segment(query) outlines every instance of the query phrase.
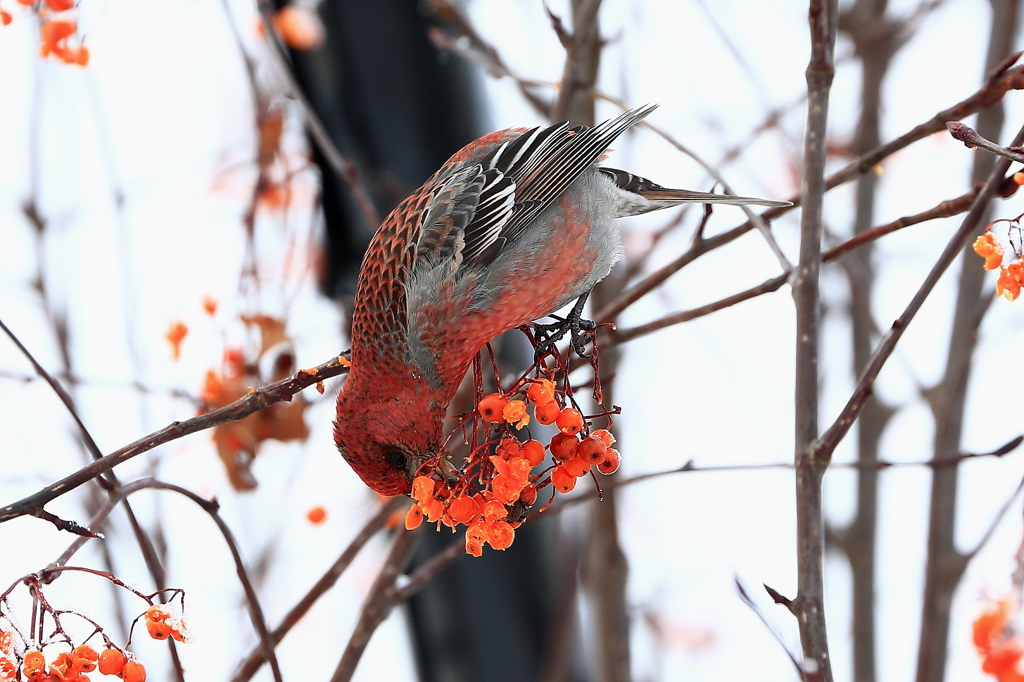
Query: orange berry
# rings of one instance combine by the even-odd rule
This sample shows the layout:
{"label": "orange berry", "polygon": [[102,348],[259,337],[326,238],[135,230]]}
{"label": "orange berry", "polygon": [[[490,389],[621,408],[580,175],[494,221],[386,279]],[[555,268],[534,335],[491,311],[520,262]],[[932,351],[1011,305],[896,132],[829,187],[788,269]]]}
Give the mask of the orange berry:
{"label": "orange berry", "polygon": [[314,50],[322,44],[325,36],[325,29],[314,10],[298,5],[287,5],[275,13],[272,19],[272,24],[275,30],[286,44],[296,50],[305,51]]}
{"label": "orange berry", "polygon": [[11,14],[3,10],[0,10],[0,23],[5,26],[10,24],[13,19]]}
{"label": "orange berry", "polygon": [[524,457],[517,457],[509,460],[507,475],[521,487],[527,483],[532,466],[529,460]]}
{"label": "orange berry", "polygon": [[424,516],[423,512],[418,504],[415,504],[410,507],[405,516],[404,523],[406,530],[412,530],[420,526],[423,520]]}
{"label": "orange berry", "polygon": [[68,676],[73,662],[70,652],[66,652],[58,655],[50,665],[50,673],[51,677],[55,675],[60,678],[63,679]]}
{"label": "orange berry", "polygon": [[428,521],[432,523],[440,519],[445,510],[442,501],[434,497],[430,497],[420,506]]}
{"label": "orange berry", "polygon": [[[181,347],[182,342],[188,333],[188,327],[180,321],[175,321],[170,326],[165,335],[165,337],[171,346],[172,352],[172,358],[175,362],[180,359]],[[51,22],[52,25],[59,22]]]}
{"label": "orange berry", "polygon": [[482,398],[478,405],[478,409],[482,418],[486,421],[492,423],[500,423],[505,420],[503,412],[509,401],[505,397],[498,393],[492,393]]}
{"label": "orange berry", "polygon": [[599,438],[603,441],[605,445],[609,447],[616,442],[616,438],[607,430],[603,429],[592,431],[591,435]]}
{"label": "orange berry", "polygon": [[35,650],[31,650],[25,653],[22,666],[22,671],[25,677],[30,680],[36,680],[43,677],[45,670],[45,661],[44,656],[41,651]]}
{"label": "orange berry", "polygon": [[448,513],[452,519],[457,523],[469,524],[477,515],[477,508],[475,502],[467,494],[461,494],[453,499],[448,508]]}
{"label": "orange berry", "polygon": [[535,417],[538,423],[545,425],[551,424],[555,422],[561,409],[555,400],[547,403],[539,405],[535,408]]}
{"label": "orange berry", "polygon": [[562,467],[564,467],[566,471],[576,477],[580,477],[586,475],[589,471],[591,464],[589,461],[580,456],[578,456],[567,462],[563,463]]}
{"label": "orange berry", "polygon": [[318,505],[309,510],[306,515],[309,522],[315,525],[320,525],[327,519],[327,510],[322,506]]}
{"label": "orange berry", "polygon": [[577,456],[585,461],[590,465],[595,465],[600,463],[605,457],[607,446],[603,440],[595,435],[591,435],[581,441],[578,447]]}
{"label": "orange berry", "polygon": [[496,521],[489,529],[489,541],[492,547],[497,550],[504,550],[513,543],[515,535],[515,531],[511,525],[504,521]]}
{"label": "orange berry", "polygon": [[535,467],[542,463],[545,457],[545,448],[543,444],[535,440],[531,440],[522,445],[522,455],[528,460],[531,467]]}
{"label": "orange berry", "polygon": [[559,492],[566,493],[570,492],[575,486],[577,477],[566,471],[564,465],[555,468],[551,474],[551,480],[553,485]]}
{"label": "orange berry", "polygon": [[207,315],[213,317],[215,314],[218,307],[218,302],[214,299],[208,295],[204,297],[202,303],[203,308]]}
{"label": "orange berry", "polygon": [[537,494],[536,488],[532,485],[526,485],[520,493],[519,502],[527,506],[531,506],[536,502]]}
{"label": "orange berry", "polygon": [[98,661],[99,655],[91,646],[83,644],[75,648],[72,653],[74,661],[73,665],[79,672],[84,673],[91,672],[96,669],[96,662]]}
{"label": "orange berry", "polygon": [[149,621],[162,622],[167,620],[171,615],[170,611],[163,605],[157,604],[148,608],[145,615],[146,620]]}
{"label": "orange berry", "polygon": [[74,8],[74,0],[46,0],[46,4],[55,12],[65,11]]}
{"label": "orange berry", "polygon": [[1024,283],[1024,272],[1021,271],[1021,266],[1024,266],[1024,262],[1020,261],[1014,261],[1009,266],[1000,268],[1000,275],[997,280],[996,287],[996,296],[1003,296],[1008,300],[1012,301],[1017,298]]}
{"label": "orange berry", "polygon": [[499,475],[494,477],[491,483],[491,491],[495,501],[501,504],[511,504],[518,499],[522,484],[518,484],[508,476],[504,475]]}
{"label": "orange berry", "polygon": [[152,620],[147,620],[147,629],[151,637],[158,640],[164,640],[171,636],[171,628],[166,623]]}
{"label": "orange berry", "polygon": [[600,473],[607,475],[614,473],[619,468],[621,460],[619,452],[612,448],[608,448],[603,461],[597,465]]}
{"label": "orange berry", "polygon": [[568,461],[574,458],[577,453],[579,442],[574,435],[561,433],[553,436],[550,442],[550,449],[553,456],[560,461]]}
{"label": "orange berry", "polygon": [[1003,248],[991,233],[987,231],[979,236],[973,244],[973,248],[976,253],[985,259],[984,269],[993,270],[1001,266],[1004,254]]}
{"label": "orange berry", "polygon": [[499,519],[503,519],[507,516],[508,512],[504,505],[500,502],[496,500],[492,500],[485,505],[483,513],[485,523],[490,523]]}
{"label": "orange berry", "polygon": [[428,499],[433,496],[434,490],[434,480],[428,476],[416,476],[413,482],[411,495],[412,499],[422,504]]}
{"label": "orange berry", "polygon": [[503,438],[500,442],[496,449],[496,453],[506,460],[512,457],[517,457],[521,455],[522,445],[516,438]]}
{"label": "orange berry", "polygon": [[466,540],[466,549],[467,553],[475,557],[479,557],[482,556],[483,546],[479,540],[472,538],[467,533]]}
{"label": "orange berry", "polygon": [[121,672],[121,677],[124,682],[145,682],[146,678],[146,668],[139,662],[133,658],[125,663]]}
{"label": "orange berry", "polygon": [[488,528],[486,524],[482,522],[478,522],[469,526],[466,532],[467,541],[471,540],[482,545],[488,541]]}
{"label": "orange berry", "polygon": [[519,399],[509,401],[505,406],[502,413],[504,420],[510,424],[514,425],[519,429],[529,424],[530,418],[527,412],[526,403]]}
{"label": "orange berry", "polygon": [[548,403],[554,400],[555,394],[555,382],[548,379],[541,378],[533,381],[527,390],[527,397],[533,405],[538,406]]}
{"label": "orange berry", "polygon": [[46,57],[52,52],[66,49],[66,39],[75,33],[77,26],[74,21],[56,20],[43,23],[40,27],[41,44],[39,49],[41,56]]}
{"label": "orange berry", "polygon": [[560,431],[566,434],[574,435],[582,430],[584,423],[583,418],[580,412],[573,408],[564,408],[559,412],[556,423]]}
{"label": "orange berry", "polygon": [[120,675],[127,660],[123,652],[114,648],[108,648],[99,656],[99,671],[104,675]]}

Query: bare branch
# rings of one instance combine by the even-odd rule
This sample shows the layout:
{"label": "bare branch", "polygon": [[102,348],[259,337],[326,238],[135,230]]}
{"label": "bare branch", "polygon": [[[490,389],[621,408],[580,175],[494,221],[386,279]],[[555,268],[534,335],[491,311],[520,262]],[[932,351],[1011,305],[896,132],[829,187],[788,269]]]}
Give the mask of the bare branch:
{"label": "bare branch", "polygon": [[380,225],[380,217],[361,180],[358,170],[354,164],[343,156],[337,148],[312,105],[301,89],[290,68],[287,55],[279,40],[272,23],[273,8],[269,0],[259,0],[257,4],[270,55],[289,95],[298,103],[303,112],[307,128],[311,136],[329,164],[347,186],[368,225],[373,229]]}
{"label": "bare branch", "polygon": [[[999,103],[1008,91],[1024,89],[1024,66],[1010,68],[1014,62],[1009,59],[992,73],[983,87],[966,99],[949,108],[939,112],[927,121],[915,127],[903,135],[853,160],[849,164],[826,179],[826,191],[850,181],[869,170],[887,157],[928,136],[944,129],[948,121],[961,119]],[[653,273],[626,291],[594,315],[594,319],[601,322],[611,321],[628,306],[654,289],[686,265],[708,252],[732,242],[755,227],[749,221],[723,233],[711,237],[692,247],[673,262]],[[796,195],[787,199],[795,204],[791,207],[771,208],[759,214],[765,220],[773,220],[801,205],[802,196]],[[1018,53],[1010,57],[1014,60],[1020,58]]]}
{"label": "bare branch", "polygon": [[226,406],[183,421],[177,421],[85,466],[74,473],[21,500],[0,508],[0,523],[25,515],[34,515],[49,502],[71,491],[116,466],[158,446],[196,432],[239,420],[279,402],[288,401],[298,392],[310,386],[348,371],[348,361],[342,363],[340,355],[310,370],[300,370],[292,377],[254,389],[244,397]]}
{"label": "bare branch", "polygon": [[950,121],[946,125],[952,137],[963,142],[970,149],[980,148],[994,154],[1017,162],[1024,163],[1024,154],[1017,150],[1001,146],[982,136],[971,127],[957,121]]}
{"label": "bare branch", "polygon": [[[405,497],[396,496],[384,503],[375,515],[368,520],[334,563],[303,597],[285,616],[280,623],[271,633],[271,646],[276,646],[281,642],[291,629],[309,610],[321,596],[331,589],[367,542],[382,528],[389,517],[408,501]],[[259,669],[265,660],[263,646],[254,649],[245,659],[232,679],[232,682],[247,682]]]}
{"label": "bare branch", "polygon": [[800,255],[792,286],[796,313],[795,429],[794,456],[796,467],[797,553],[798,593],[791,606],[799,627],[805,662],[825,682],[831,682],[832,675],[824,607],[823,561],[824,545],[821,498],[821,482],[830,457],[820,456],[812,449],[818,434],[819,373],[818,369],[821,244],[823,231],[822,210],[826,184],[824,175],[827,149],[826,139],[830,91],[835,70],[834,55],[838,9],[836,0],[811,0],[809,10],[811,56],[806,72],[808,90],[807,121],[804,143]]}
{"label": "bare branch", "polygon": [[[789,279],[785,273],[746,290],[694,309],[673,313],[644,324],[620,330],[608,331],[609,341],[604,343],[613,345],[624,343],[673,325],[690,321],[755,297],[779,290]],[[944,201],[925,211],[884,224],[859,234],[842,243],[822,253],[822,262],[830,262],[865,244],[907,227],[931,220],[949,217],[965,212],[969,209],[981,189],[981,185],[953,199]],[[1020,187],[1008,176],[1003,182],[1000,196],[1010,196]]]}
{"label": "bare branch", "polygon": [[397,532],[391,550],[366,599],[352,635],[330,682],[346,682],[352,678],[361,657],[375,630],[389,615],[395,604],[396,582],[413,551],[418,535],[417,531],[406,531],[404,529]]}
{"label": "bare branch", "polygon": [[[890,329],[883,337],[865,368],[849,401],[835,421],[814,446],[815,455],[828,457],[849,430],[872,392],[875,379],[909,324],[942,275],[960,252],[979,224],[991,200],[996,194],[1010,163],[1009,159],[1001,159],[990,174],[959,229],[950,240],[930,272],[903,313],[892,325]],[[1014,146],[1020,145],[1024,140],[1024,127],[1015,137]]]}

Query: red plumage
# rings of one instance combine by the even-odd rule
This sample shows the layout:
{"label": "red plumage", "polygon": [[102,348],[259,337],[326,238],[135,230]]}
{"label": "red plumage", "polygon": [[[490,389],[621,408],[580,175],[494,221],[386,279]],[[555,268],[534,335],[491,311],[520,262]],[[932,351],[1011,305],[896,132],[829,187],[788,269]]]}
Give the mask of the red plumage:
{"label": "red plumage", "polygon": [[667,189],[623,171],[600,169],[593,164],[615,138],[654,109],[648,104],[591,128],[562,125],[531,129],[510,129],[489,134],[464,147],[387,217],[371,241],[360,272],[353,309],[351,371],[338,397],[334,439],[340,453],[369,487],[384,495],[409,493],[411,477],[424,462],[440,453],[444,415],[458,386],[482,346],[501,333],[544,316],[585,293],[608,274],[621,250],[612,219],[690,202],[781,204],[763,200]]}

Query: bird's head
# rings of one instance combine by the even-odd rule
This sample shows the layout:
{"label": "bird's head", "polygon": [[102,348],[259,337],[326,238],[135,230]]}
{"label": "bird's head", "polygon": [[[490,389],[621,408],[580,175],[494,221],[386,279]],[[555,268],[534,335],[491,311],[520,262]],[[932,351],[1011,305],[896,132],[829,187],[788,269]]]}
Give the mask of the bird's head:
{"label": "bird's head", "polygon": [[367,486],[381,495],[408,494],[411,490],[411,483],[417,472],[426,461],[437,456],[441,447],[443,411],[429,404],[422,404],[417,395],[392,394],[375,401],[346,385],[339,394],[334,429],[335,443],[340,453]]}

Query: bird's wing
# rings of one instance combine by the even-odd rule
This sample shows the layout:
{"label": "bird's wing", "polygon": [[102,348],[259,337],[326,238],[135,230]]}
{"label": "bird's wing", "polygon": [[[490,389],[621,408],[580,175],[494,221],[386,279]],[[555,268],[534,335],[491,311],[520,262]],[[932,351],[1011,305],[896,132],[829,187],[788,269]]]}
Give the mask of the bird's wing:
{"label": "bird's wing", "polygon": [[374,243],[408,244],[404,253],[382,253],[378,261],[395,266],[393,271],[377,273],[378,281],[368,287],[382,290],[381,304],[388,302],[388,322],[405,327],[405,286],[416,273],[451,268],[451,274],[461,268],[491,263],[505,246],[515,241],[530,223],[601,156],[613,140],[653,111],[656,105],[647,105],[629,111],[593,127],[570,127],[565,123],[535,128],[514,135],[512,130],[494,134],[503,136],[477,152],[478,161],[455,165],[454,170],[443,169],[426,183],[420,192],[407,199],[386,221]]}
{"label": "bird's wing", "polygon": [[465,165],[446,176],[438,176],[430,186],[428,203],[421,209],[415,236],[414,268],[448,262],[455,268],[491,263],[504,246],[515,241],[535,218],[560,195],[605,152],[609,144],[627,129],[647,116],[658,105],[647,105],[629,111],[593,127],[570,127],[565,123],[531,129],[514,136],[508,136],[492,150],[485,153],[478,163]]}
{"label": "bird's wing", "polygon": [[591,128],[579,126],[570,128],[565,122],[551,126],[534,128],[506,141],[484,158],[480,165],[485,181],[481,188],[477,210],[464,229],[461,263],[468,265],[485,265],[493,260],[504,246],[515,241],[538,215],[553,202],[606,151],[609,145],[627,129],[651,113],[658,106],[649,104],[629,111]]}

